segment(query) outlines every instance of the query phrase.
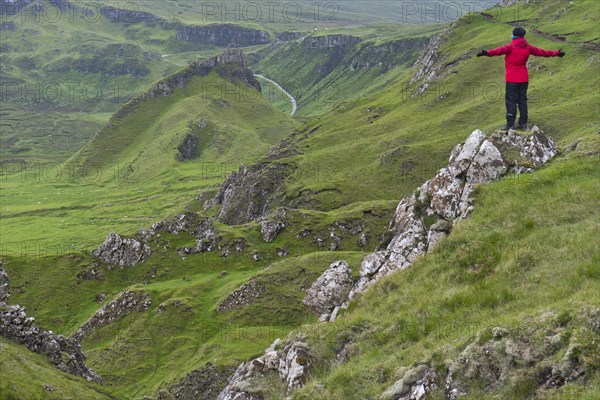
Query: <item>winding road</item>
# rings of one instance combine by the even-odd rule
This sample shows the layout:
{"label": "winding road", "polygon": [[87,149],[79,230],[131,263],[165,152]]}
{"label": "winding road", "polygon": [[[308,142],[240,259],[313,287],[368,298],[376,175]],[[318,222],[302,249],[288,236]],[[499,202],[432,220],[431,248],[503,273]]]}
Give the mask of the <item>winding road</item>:
{"label": "winding road", "polygon": [[255,77],[266,80],[267,81],[274,85],[289,97],[292,107],[291,116],[295,115],[296,112],[298,107],[297,106],[297,102],[295,98],[280,85],[276,82],[259,74],[254,74]]}

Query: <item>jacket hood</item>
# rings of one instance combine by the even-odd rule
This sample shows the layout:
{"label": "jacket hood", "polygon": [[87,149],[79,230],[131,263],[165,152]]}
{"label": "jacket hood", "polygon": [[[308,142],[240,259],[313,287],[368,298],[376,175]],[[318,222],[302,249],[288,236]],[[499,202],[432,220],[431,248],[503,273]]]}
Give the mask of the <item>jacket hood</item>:
{"label": "jacket hood", "polygon": [[518,38],[513,39],[513,44],[521,48],[526,47],[528,44],[524,37],[520,37]]}

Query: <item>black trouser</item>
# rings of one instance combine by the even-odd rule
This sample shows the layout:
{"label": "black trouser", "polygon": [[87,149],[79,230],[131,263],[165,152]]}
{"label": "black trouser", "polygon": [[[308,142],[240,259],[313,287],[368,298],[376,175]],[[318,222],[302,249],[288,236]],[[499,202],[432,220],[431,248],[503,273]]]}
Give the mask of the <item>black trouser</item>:
{"label": "black trouser", "polygon": [[519,125],[526,125],[528,118],[527,93],[528,87],[528,82],[522,83],[516,83],[506,82],[506,106],[507,114],[506,118],[508,127],[513,127],[516,118],[517,108],[518,103],[519,115]]}

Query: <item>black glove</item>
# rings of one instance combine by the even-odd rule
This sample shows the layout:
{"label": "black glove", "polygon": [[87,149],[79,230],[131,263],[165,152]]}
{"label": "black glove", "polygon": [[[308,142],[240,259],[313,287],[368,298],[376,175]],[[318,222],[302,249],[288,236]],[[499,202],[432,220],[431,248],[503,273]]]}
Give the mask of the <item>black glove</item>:
{"label": "black glove", "polygon": [[487,56],[487,52],[486,50],[482,50],[475,56],[479,57],[483,56]]}
{"label": "black glove", "polygon": [[565,56],[566,53],[561,49],[559,49],[559,52],[558,57],[561,57]]}

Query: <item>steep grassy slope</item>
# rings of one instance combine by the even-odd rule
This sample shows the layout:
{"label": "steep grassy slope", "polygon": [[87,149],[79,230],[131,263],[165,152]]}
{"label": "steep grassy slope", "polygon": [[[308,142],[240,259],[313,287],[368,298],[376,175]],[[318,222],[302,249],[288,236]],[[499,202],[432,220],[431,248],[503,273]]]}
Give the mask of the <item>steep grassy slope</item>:
{"label": "steep grassy slope", "polygon": [[[84,160],[102,160],[101,177],[61,181],[35,178],[35,173],[13,174],[2,179],[2,227],[4,261],[14,289],[12,301],[26,305],[42,326],[64,333],[75,331],[101,305],[95,298],[105,292],[108,302],[125,289],[149,292],[154,305],[146,312],[133,314],[88,336],[83,342],[90,366],[100,373],[118,398],[142,398],[181,380],[189,372],[210,362],[228,367],[262,352],[273,340],[302,324],[319,360],[307,388],[293,395],[297,398],[349,399],[375,398],[396,380],[394,369],[428,361],[443,370],[445,358],[455,358],[478,332],[487,341],[493,326],[525,326],[547,311],[550,319],[564,325],[567,337],[575,337],[591,366],[589,388],[573,385],[543,393],[550,398],[594,398],[597,388],[597,344],[588,335],[580,310],[598,304],[598,247],[591,238],[598,237],[598,92],[598,60],[597,51],[569,36],[560,46],[568,52],[564,59],[532,59],[531,119],[564,147],[579,139],[577,150],[543,170],[490,185],[480,192],[473,218],[461,224],[435,254],[383,282],[362,297],[333,325],[321,325],[301,304],[304,289],[334,260],[347,258],[355,273],[367,249],[358,247],[355,236],[345,237],[341,251],[323,251],[316,238],[327,239],[338,221],[363,221],[372,233],[368,251],[377,247],[396,203],[446,163],[451,148],[477,127],[491,132],[503,122],[502,59],[471,59],[476,50],[501,44],[512,28],[501,20],[473,14],[454,25],[447,41],[438,49],[441,58],[428,90],[414,97],[422,81],[409,85],[413,73],[404,64],[389,72],[392,82],[367,98],[336,104],[331,111],[298,127],[279,151],[285,154],[278,162],[298,167],[286,180],[286,195],[280,203],[292,206],[290,226],[274,242],[265,244],[255,221],[239,226],[215,225],[226,240],[244,239],[250,244],[243,253],[226,258],[215,252],[180,257],[176,250],[194,243],[190,235],[164,235],[148,262],[127,270],[111,269],[87,255],[111,229],[127,235],[185,209],[199,211],[229,170],[237,170],[239,157],[230,148],[244,149],[243,161],[250,161],[296,125],[285,114],[277,112],[259,96],[252,102],[229,101],[226,109],[218,95],[205,102],[198,99],[203,84],[199,80],[170,97],[150,99],[139,111],[115,118],[114,136],[100,137],[77,156]],[[209,147],[197,161],[175,162],[176,149],[191,120],[208,119],[208,130],[228,139],[222,146]],[[255,275],[265,291],[250,305],[222,313],[215,310],[220,302]],[[599,16],[596,9],[577,3],[560,15],[561,24],[573,31],[584,14]],[[493,394],[511,398],[531,398],[531,385],[516,384]],[[540,10],[538,3],[525,8],[544,21],[562,6],[553,1],[555,8]],[[276,377],[268,377],[265,385],[272,398],[283,397]],[[556,42],[531,33],[527,39],[541,47],[558,47]],[[76,275],[95,266],[105,280],[87,280]],[[335,355],[343,343],[349,343],[349,361],[339,364]],[[484,398],[475,381],[471,398]],[[221,84],[221,78],[210,74],[205,82]],[[251,260],[253,250],[263,255],[261,262]],[[281,247],[290,250],[284,259],[276,254]],[[580,37],[593,37],[587,26]],[[304,227],[313,233],[300,240]],[[25,379],[19,370],[13,380]]]}
{"label": "steep grassy slope", "polygon": [[[34,399],[54,399],[58,400],[69,399],[96,399],[101,400],[115,399],[109,390],[88,382],[83,379],[62,372],[56,369],[47,361],[45,357],[31,352],[25,347],[3,339],[0,343],[0,397],[7,400]],[[33,383],[31,377],[35,377]]]}
{"label": "steep grassy slope", "polygon": [[[376,285],[354,303],[345,315],[334,323],[321,327],[317,335],[308,327],[308,339],[315,347],[318,364],[314,371],[313,380],[307,388],[294,395],[294,399],[347,399],[374,398],[401,377],[394,371],[422,363],[432,364],[443,375],[452,361],[472,342],[483,343],[491,338],[492,328],[501,327],[518,334],[555,327],[558,323],[565,327],[562,334],[578,346],[580,359],[592,366],[585,373],[585,388],[579,383],[568,384],[560,389],[535,391],[539,384],[524,385],[516,379],[506,387],[486,393],[484,382],[470,381],[471,399],[503,398],[518,399],[542,398],[565,399],[593,399],[599,395],[600,350],[597,337],[588,326],[587,312],[599,306],[600,255],[597,241],[588,239],[598,237],[598,166],[596,158],[572,156],[557,160],[542,171],[492,184],[479,191],[475,212],[469,220],[461,223],[440,248],[407,270],[389,277]],[[541,372],[537,366],[517,371],[524,379],[532,379]],[[345,347],[350,359],[343,363],[336,362],[336,355]],[[568,346],[564,345],[550,359],[557,364],[564,355]],[[442,385],[431,398],[444,398]]]}

